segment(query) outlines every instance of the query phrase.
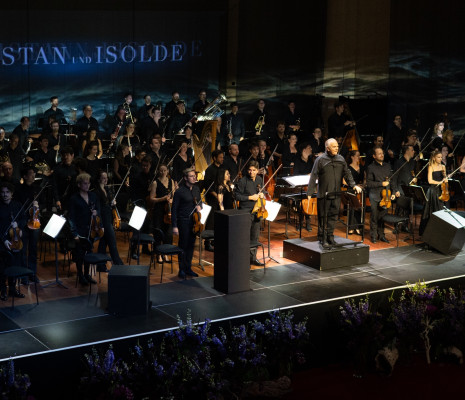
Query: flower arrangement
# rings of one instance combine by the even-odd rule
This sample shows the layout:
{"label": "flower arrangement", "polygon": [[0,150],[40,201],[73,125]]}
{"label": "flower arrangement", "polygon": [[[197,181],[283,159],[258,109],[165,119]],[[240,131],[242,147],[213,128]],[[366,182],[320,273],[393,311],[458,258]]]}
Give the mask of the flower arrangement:
{"label": "flower arrangement", "polygon": [[382,315],[380,313],[373,311],[368,296],[360,299],[357,304],[353,298],[344,301],[344,305],[340,306],[341,323],[344,335],[347,342],[347,347],[351,354],[355,369],[354,375],[359,376],[369,367],[369,363],[374,360],[376,355],[382,344],[382,331],[384,323]]}
{"label": "flower arrangement", "polygon": [[28,390],[31,384],[28,375],[16,372],[13,360],[9,360],[9,361],[1,365],[0,366],[0,400],[21,399],[26,399]]}
{"label": "flower arrangement", "polygon": [[[284,371],[289,373],[294,362],[303,363],[305,359],[302,353],[302,347],[308,339],[306,320],[299,323],[293,323],[291,313],[274,312],[263,322],[254,321],[237,326],[233,326],[228,330],[220,328],[215,334],[211,332],[210,320],[197,324],[193,323],[189,312],[185,323],[178,317],[178,328],[167,332],[159,344],[149,340],[145,346],[138,344],[131,349],[129,360],[125,361],[116,358],[111,347],[106,352],[101,354],[96,350],[85,356],[87,373],[81,380],[82,398],[94,398],[97,392],[99,399],[129,398],[215,398],[219,396],[223,398],[235,398],[247,388],[248,382],[255,381],[262,381],[267,378],[275,379]],[[273,368],[278,361],[284,362],[285,368]]]}
{"label": "flower arrangement", "polygon": [[441,293],[437,287],[429,287],[424,283],[418,282],[413,285],[408,284],[407,289],[403,290],[399,301],[393,303],[392,308],[392,319],[396,327],[400,337],[411,346],[414,346],[419,338],[424,346],[427,363],[431,364],[431,336],[438,322],[440,314],[439,311],[441,297]]}

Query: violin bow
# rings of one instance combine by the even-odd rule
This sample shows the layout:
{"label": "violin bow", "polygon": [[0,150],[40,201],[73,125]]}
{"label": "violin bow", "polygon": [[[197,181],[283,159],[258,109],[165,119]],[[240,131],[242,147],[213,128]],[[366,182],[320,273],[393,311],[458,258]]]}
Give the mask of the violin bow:
{"label": "violin bow", "polygon": [[189,215],[190,217],[193,214],[196,208],[203,200],[202,197],[203,199],[208,192],[209,192],[213,185],[214,185],[215,181],[213,181],[208,188],[204,193],[203,196],[201,192],[200,197],[200,198]]}
{"label": "violin bow", "polygon": [[258,193],[261,193],[265,188],[268,184],[273,178],[281,168],[282,167],[282,163],[276,170],[273,174],[263,186]]}
{"label": "violin bow", "polygon": [[454,171],[449,174],[446,174],[446,175],[440,183],[436,184],[435,188],[436,187],[437,187],[441,185],[445,180],[450,178],[459,170],[461,166],[460,166],[454,170]]}
{"label": "violin bow", "polygon": [[129,174],[132,167],[133,166],[130,166],[120,185],[120,186],[117,191],[113,199],[114,200],[115,200],[117,196],[119,193],[119,192],[124,184],[125,181]]}
{"label": "violin bow", "polygon": [[252,153],[247,160],[239,171],[232,183],[234,184],[234,183],[238,177],[241,172],[242,174],[242,171],[244,168],[248,163],[252,157]]}

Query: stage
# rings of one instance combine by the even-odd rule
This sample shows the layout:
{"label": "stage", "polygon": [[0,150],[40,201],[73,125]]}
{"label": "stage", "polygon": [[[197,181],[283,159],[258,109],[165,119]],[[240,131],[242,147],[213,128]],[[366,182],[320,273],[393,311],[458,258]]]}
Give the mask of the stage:
{"label": "stage", "polygon": [[[185,321],[187,310],[191,311],[193,321],[202,321],[208,318],[213,322],[249,318],[278,309],[294,309],[297,313],[302,307],[312,320],[312,307],[339,303],[343,298],[373,293],[385,293],[387,297],[393,289],[405,286],[406,281],[442,282],[446,286],[457,284],[465,277],[465,254],[463,250],[455,256],[448,256],[426,250],[420,245],[370,251],[369,263],[356,266],[320,271],[298,263],[290,263],[259,268],[250,271],[250,291],[228,295],[223,294],[213,289],[213,276],[205,276],[194,279],[151,285],[150,290],[151,308],[146,316],[116,317],[107,313],[107,290],[102,284],[92,287],[92,292],[64,298],[42,299],[40,293],[47,289],[56,292],[68,290],[60,287],[39,290],[40,305],[18,303],[12,311],[10,302],[2,304],[0,311],[0,359],[31,357],[59,351],[80,350],[83,354],[90,345],[110,343],[158,333],[176,327],[178,316]],[[64,283],[70,287],[74,285],[75,277],[63,278]],[[158,269],[152,274],[159,278]]]}

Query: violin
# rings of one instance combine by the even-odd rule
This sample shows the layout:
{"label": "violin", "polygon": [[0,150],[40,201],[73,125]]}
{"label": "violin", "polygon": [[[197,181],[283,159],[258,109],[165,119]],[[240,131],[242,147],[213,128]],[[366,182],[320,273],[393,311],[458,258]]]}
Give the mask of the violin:
{"label": "violin", "polygon": [[[172,218],[171,207],[171,203],[168,199],[165,205],[165,209],[164,220],[163,218],[164,223],[169,225],[173,222],[171,222]],[[170,197],[171,199],[171,194]]]}
{"label": "violin", "polygon": [[[379,207],[386,209],[389,209],[391,206],[391,190],[389,189],[389,185],[388,185],[382,188],[381,195],[382,198],[379,204]],[[386,177],[386,181],[389,181],[389,179],[390,178]]]}
{"label": "violin", "polygon": [[91,210],[92,214],[91,216],[91,220],[89,236],[90,239],[93,239],[93,241],[99,240],[104,234],[104,232],[100,217],[97,215],[93,215],[94,208],[92,206]]}
{"label": "violin", "polygon": [[[262,218],[266,219],[268,216],[268,212],[265,207],[266,201],[263,197],[259,197],[253,208],[252,213],[256,213],[256,218]],[[260,185],[257,185],[260,194],[261,189]]]}
{"label": "violin", "polygon": [[194,196],[194,201],[196,205],[192,214],[193,220],[193,233],[195,234],[199,234],[203,231],[204,227],[202,223],[201,222],[201,215],[199,211],[197,211],[197,205],[198,203],[195,197]]}
{"label": "violin", "polygon": [[[449,201],[450,199],[450,195],[449,190],[448,181],[444,180],[443,181],[441,184],[441,195],[439,196],[439,200],[445,202]],[[446,175],[447,174],[443,171],[444,178],[447,178]]]}
{"label": "violin", "polygon": [[[21,251],[23,247],[23,243],[21,239],[21,229],[18,227],[14,228],[10,226],[8,233],[9,233],[10,249],[13,252],[17,252]],[[12,213],[11,216],[12,223],[15,222]]]}
{"label": "violin", "polygon": [[114,230],[116,230],[120,229],[121,225],[121,218],[118,210],[116,205],[112,206],[112,223]]}
{"label": "violin", "polygon": [[41,226],[39,218],[39,207],[37,206],[32,206],[29,211],[30,217],[28,221],[27,225],[29,229],[34,230],[39,229]]}

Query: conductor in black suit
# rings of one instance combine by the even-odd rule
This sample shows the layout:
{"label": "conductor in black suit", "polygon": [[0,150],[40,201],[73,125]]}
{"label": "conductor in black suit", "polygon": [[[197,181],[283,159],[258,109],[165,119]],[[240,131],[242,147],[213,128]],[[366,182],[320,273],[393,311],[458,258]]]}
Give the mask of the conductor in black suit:
{"label": "conductor in black suit", "polygon": [[[308,186],[307,195],[309,200],[315,191],[317,178],[318,180],[317,205],[318,221],[318,239],[323,246],[332,245],[337,244],[334,240],[334,230],[340,207],[340,195],[335,195],[327,197],[325,202],[325,193],[341,192],[342,178],[344,178],[346,183],[358,193],[362,191],[360,187],[356,185],[344,158],[338,154],[339,147],[336,139],[328,139],[325,144],[326,152],[316,159],[312,169]],[[325,223],[326,219],[326,236],[324,231]]]}

